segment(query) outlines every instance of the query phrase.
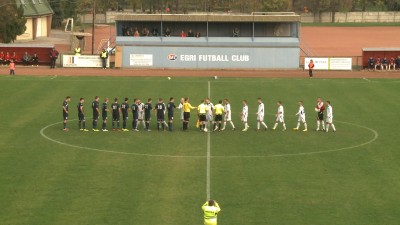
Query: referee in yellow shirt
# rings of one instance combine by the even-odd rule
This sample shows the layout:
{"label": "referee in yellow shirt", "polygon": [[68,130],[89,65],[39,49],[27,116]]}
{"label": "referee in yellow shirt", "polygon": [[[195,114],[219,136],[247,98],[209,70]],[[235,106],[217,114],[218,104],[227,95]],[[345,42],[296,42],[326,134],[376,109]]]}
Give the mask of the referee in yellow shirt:
{"label": "referee in yellow shirt", "polygon": [[183,131],[186,131],[188,129],[188,125],[190,117],[190,110],[192,109],[196,109],[196,107],[193,107],[189,102],[189,98],[187,97],[184,102],[183,107],[183,113],[184,111],[183,120]]}
{"label": "referee in yellow shirt", "polygon": [[204,225],[217,225],[217,215],[221,210],[218,204],[215,200],[210,200],[203,204],[202,209],[204,213]]}
{"label": "referee in yellow shirt", "polygon": [[[222,121],[223,117],[224,107],[222,104],[223,101],[221,100],[220,99],[219,104],[214,105],[215,115],[214,131],[218,130],[219,132],[221,129]],[[217,127],[218,125],[218,128]]]}

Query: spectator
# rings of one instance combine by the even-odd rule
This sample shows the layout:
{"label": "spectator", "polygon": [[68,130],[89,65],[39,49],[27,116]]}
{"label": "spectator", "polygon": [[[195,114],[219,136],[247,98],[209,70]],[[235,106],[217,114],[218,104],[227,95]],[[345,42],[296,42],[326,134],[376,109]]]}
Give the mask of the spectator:
{"label": "spectator", "polygon": [[9,58],[13,61],[15,62],[13,63],[17,62],[18,58],[15,51],[14,51],[12,56]]}
{"label": "spectator", "polygon": [[197,38],[201,37],[200,31],[199,33],[198,31],[195,35],[196,39]]}
{"label": "spectator", "polygon": [[388,70],[388,61],[386,57],[384,57],[381,62],[381,65],[382,71],[383,69]]}
{"label": "spectator", "polygon": [[164,35],[165,33],[165,37],[170,37],[171,33],[171,31],[169,27],[168,26],[165,30]]}
{"label": "spectator", "polygon": [[371,56],[368,60],[368,70],[373,70],[375,65],[375,59],[372,57]]}
{"label": "spectator", "polygon": [[105,69],[106,69],[107,65],[107,63],[108,53],[106,49],[103,49],[101,53],[100,52],[100,57],[102,61],[102,68]]}
{"label": "spectator", "polygon": [[142,36],[150,36],[150,32],[148,28],[146,27],[144,27],[142,31]]}
{"label": "spectator", "polygon": [[138,30],[135,31],[133,36],[136,37],[140,37],[140,32],[139,34]]}
{"label": "spectator", "polygon": [[182,30],[180,36],[180,37],[184,38],[187,37],[187,36],[184,30]]}
{"label": "spectator", "polygon": [[187,37],[194,37],[195,35],[193,31],[191,30],[193,29],[189,29],[188,34],[187,32]]}
{"label": "spectator", "polygon": [[10,71],[9,75],[10,74],[11,75],[15,75],[15,64],[13,60],[11,60],[9,65]]}
{"label": "spectator", "polygon": [[7,66],[8,65],[9,65],[11,58],[9,52],[6,52],[6,54],[4,60]]}
{"label": "spectator", "polygon": [[39,59],[36,52],[35,52],[33,56],[32,57],[32,67],[34,65],[38,66],[39,60]]}
{"label": "spectator", "polygon": [[31,61],[31,56],[26,52],[25,52],[22,58],[22,61],[25,66],[29,65]]}
{"label": "spectator", "polygon": [[0,64],[2,67],[4,60],[5,62],[5,56],[3,51],[1,51],[0,54]]}
{"label": "spectator", "polygon": [[240,32],[239,28],[235,27],[237,28],[234,28],[232,33],[233,37],[239,37]]}
{"label": "spectator", "polygon": [[56,65],[56,60],[58,59],[59,53],[54,47],[53,48],[50,52],[49,54],[50,56],[51,61],[51,65],[50,69],[54,69]]}
{"label": "spectator", "polygon": [[378,66],[378,70],[379,68],[382,69],[381,59],[379,56],[375,61],[374,71],[375,70],[376,70]]}
{"label": "spectator", "polygon": [[395,61],[395,65],[399,70],[400,68],[400,56],[398,56]]}
{"label": "spectator", "polygon": [[394,71],[396,68],[395,59],[392,57],[391,59],[390,57],[388,70],[390,70],[391,66],[392,67]]}
{"label": "spectator", "polygon": [[81,47],[80,49],[79,44],[74,50],[75,56],[80,56],[81,54]]}
{"label": "spectator", "polygon": [[153,28],[151,33],[153,37],[154,36],[156,37],[159,36],[159,32],[157,28]]}

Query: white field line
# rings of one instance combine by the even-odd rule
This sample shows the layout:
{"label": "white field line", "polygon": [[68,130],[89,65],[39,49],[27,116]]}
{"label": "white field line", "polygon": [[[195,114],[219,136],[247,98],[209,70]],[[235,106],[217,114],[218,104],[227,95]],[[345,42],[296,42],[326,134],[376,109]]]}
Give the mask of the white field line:
{"label": "white field line", "polygon": [[[207,200],[209,200],[211,196],[211,141],[210,132],[207,132],[207,155],[206,176],[206,188]],[[211,94],[210,81],[208,81],[208,97],[211,98]]]}

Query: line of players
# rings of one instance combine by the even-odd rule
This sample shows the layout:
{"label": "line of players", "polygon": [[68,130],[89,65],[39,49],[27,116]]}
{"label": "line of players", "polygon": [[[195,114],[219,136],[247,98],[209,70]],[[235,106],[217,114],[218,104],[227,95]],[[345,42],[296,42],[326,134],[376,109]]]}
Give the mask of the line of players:
{"label": "line of players", "polygon": [[[108,131],[107,127],[108,113],[111,112],[112,116],[112,130],[117,131],[117,130],[128,131],[127,126],[129,110],[132,112],[132,131],[139,131],[138,126],[143,123],[143,129],[150,132],[151,111],[154,110],[157,117],[157,130],[173,130],[174,109],[181,109],[182,131],[188,131],[190,116],[191,109],[197,109],[198,122],[197,126],[202,131],[208,132],[207,126],[214,131],[222,131],[226,129],[227,122],[229,122],[233,130],[235,130],[235,126],[232,120],[230,103],[228,99],[220,100],[215,106],[208,97],[201,101],[200,105],[196,107],[191,106],[189,98],[181,98],[179,105],[175,106],[175,101],[172,96],[166,106],[162,98],[159,98],[153,109],[151,97],[144,103],[139,99],[134,99],[131,106],[126,97],[120,105],[116,97],[110,108],[108,108],[109,99],[105,98],[101,106],[100,105],[98,96],[97,95],[92,103],[93,119],[93,131],[98,132],[98,122],[101,111],[102,119],[102,131]],[[321,98],[317,98],[317,103],[315,110],[317,113],[317,127],[316,131],[319,131],[322,124],[322,131],[328,132],[331,125],[333,132],[337,132],[333,121],[333,109],[329,101],[326,101],[327,108]],[[84,104],[85,98],[80,98],[77,108],[78,112],[78,126],[81,131],[90,131],[86,128],[85,111]],[[297,126],[292,130],[299,131],[301,123],[304,125],[303,131],[308,131],[307,126],[303,102],[299,100],[298,105],[299,109],[295,115],[298,116]],[[261,98],[258,98],[257,123],[257,132],[262,126],[266,131],[268,128],[264,121],[264,104]],[[278,106],[275,123],[272,129],[276,130],[280,122],[285,132],[286,126],[284,119],[284,108],[282,102],[278,101]],[[62,105],[63,113],[63,130],[68,131],[67,125],[69,110],[70,96],[67,96]],[[248,116],[248,110],[247,101],[243,99],[242,104],[241,121],[244,126],[243,131],[247,131],[250,127],[247,122]],[[324,114],[325,108],[327,112],[326,122],[324,120]],[[120,119],[122,113],[122,129],[120,129]],[[165,120],[165,113],[168,117],[168,124]]]}

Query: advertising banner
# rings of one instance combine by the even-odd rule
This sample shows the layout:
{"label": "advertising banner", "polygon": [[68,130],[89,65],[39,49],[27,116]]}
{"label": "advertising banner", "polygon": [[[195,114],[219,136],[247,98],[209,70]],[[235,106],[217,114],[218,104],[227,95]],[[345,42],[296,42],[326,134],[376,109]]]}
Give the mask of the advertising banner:
{"label": "advertising banner", "polygon": [[151,54],[130,54],[130,66],[145,67],[152,67],[153,65],[153,55]]}
{"label": "advertising banner", "polygon": [[307,70],[309,69],[308,66],[311,59],[313,60],[314,64],[314,70],[352,70],[352,58],[305,58],[304,65],[304,69]]}
{"label": "advertising banner", "polygon": [[[101,68],[102,66],[102,60],[101,60],[99,55],[83,55],[79,56],[71,55],[63,55],[63,67],[72,67],[79,68],[77,67],[88,68],[97,68],[95,67]],[[107,67],[109,67],[109,57],[107,60]]]}

